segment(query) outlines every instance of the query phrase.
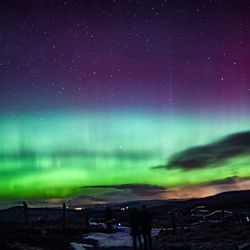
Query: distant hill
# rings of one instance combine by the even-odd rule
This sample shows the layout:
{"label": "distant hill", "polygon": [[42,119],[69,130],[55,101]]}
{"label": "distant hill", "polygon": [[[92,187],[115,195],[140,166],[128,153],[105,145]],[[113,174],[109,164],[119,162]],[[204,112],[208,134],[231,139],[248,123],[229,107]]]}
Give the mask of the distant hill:
{"label": "distant hill", "polygon": [[[75,219],[82,218],[83,214],[87,216],[92,216],[98,213],[108,207],[113,209],[118,210],[123,207],[129,207],[129,208],[143,205],[144,204],[155,211],[159,211],[163,210],[165,211],[170,210],[174,208],[186,209],[190,209],[196,206],[200,206],[201,205],[209,207],[218,209],[223,208],[227,209],[238,208],[250,208],[250,190],[245,190],[243,191],[233,191],[221,193],[216,195],[203,198],[199,198],[187,200],[161,200],[133,201],[120,203],[116,203],[103,205],[93,205],[80,212],[73,209],[67,209],[67,216]],[[58,220],[58,221],[62,219],[62,209],[58,208],[47,208],[47,216],[44,208],[29,208],[29,215],[30,221],[36,222],[45,220],[46,216],[48,220]],[[20,223],[24,222],[23,206],[15,206],[7,209],[0,210],[0,222],[11,222]]]}
{"label": "distant hill", "polygon": [[[250,190],[243,190],[241,191],[230,191],[221,193],[203,198],[196,198],[185,200],[157,200],[135,201],[120,203],[119,206],[124,206],[122,207],[131,206],[139,206],[143,204],[147,205],[150,207],[155,207],[162,206],[169,207],[169,209],[177,207],[180,208],[190,208],[195,206],[204,205],[204,206],[222,208],[225,206],[229,208],[231,208],[241,206],[241,207],[250,206]],[[118,205],[117,204],[113,204],[110,206],[114,207]]]}

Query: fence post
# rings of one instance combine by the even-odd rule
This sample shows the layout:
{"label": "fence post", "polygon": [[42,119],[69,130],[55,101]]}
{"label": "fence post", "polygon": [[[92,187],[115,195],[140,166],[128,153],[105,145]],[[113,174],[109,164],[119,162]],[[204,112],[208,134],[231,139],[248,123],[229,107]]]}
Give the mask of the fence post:
{"label": "fence post", "polygon": [[47,224],[48,220],[48,207],[46,205],[45,210],[45,221]]}
{"label": "fence post", "polygon": [[173,234],[177,233],[176,232],[176,216],[174,211],[172,211],[171,214],[171,220],[172,224]]}
{"label": "fence post", "polygon": [[29,222],[28,213],[28,207],[26,202],[24,200],[23,205],[24,217],[24,221],[27,226]]}
{"label": "fence post", "polygon": [[224,232],[225,226],[225,211],[223,207],[222,212],[222,229]]}
{"label": "fence post", "polygon": [[63,203],[63,227],[65,227],[66,223],[66,205],[67,204]]}

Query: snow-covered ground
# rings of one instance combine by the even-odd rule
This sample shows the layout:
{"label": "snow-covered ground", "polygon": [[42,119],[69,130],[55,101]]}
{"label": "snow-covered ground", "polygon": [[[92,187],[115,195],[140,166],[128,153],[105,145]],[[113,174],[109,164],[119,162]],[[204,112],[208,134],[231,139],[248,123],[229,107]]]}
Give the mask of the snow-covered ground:
{"label": "snow-covered ground", "polygon": [[[130,228],[126,227],[121,227],[119,232],[114,233],[110,234],[102,233],[90,233],[83,236],[84,239],[93,239],[97,241],[98,241],[98,246],[101,247],[107,248],[110,247],[132,247],[132,239],[130,233]],[[152,237],[156,237],[159,233],[161,229],[159,228],[153,228],[152,231]]]}
{"label": "snow-covered ground", "polygon": [[91,248],[92,248],[92,246],[87,244],[79,243],[72,242],[71,244],[70,242],[71,247],[75,250],[86,250],[86,247]]}

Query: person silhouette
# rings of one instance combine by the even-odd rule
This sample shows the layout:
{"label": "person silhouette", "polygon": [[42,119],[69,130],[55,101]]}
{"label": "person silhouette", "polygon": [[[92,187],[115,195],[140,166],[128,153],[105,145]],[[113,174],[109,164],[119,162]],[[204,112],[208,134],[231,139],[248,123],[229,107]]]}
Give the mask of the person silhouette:
{"label": "person silhouette", "polygon": [[112,232],[113,224],[113,213],[111,209],[110,208],[106,208],[104,217],[105,219],[106,228],[108,232]]}
{"label": "person silhouette", "polygon": [[176,232],[176,217],[175,212],[173,209],[171,212],[171,219],[172,227],[173,231],[172,231],[174,235]]}
{"label": "person silhouette", "polygon": [[143,237],[144,249],[147,250],[152,250],[152,238],[151,234],[152,226],[152,214],[147,210],[145,205],[142,206],[141,217],[141,229]]}
{"label": "person silhouette", "polygon": [[131,230],[131,234],[133,241],[133,246],[134,250],[137,250],[137,246],[139,242],[140,249],[142,250],[142,242],[141,238],[140,223],[140,214],[137,208],[133,208],[130,213],[129,220]]}

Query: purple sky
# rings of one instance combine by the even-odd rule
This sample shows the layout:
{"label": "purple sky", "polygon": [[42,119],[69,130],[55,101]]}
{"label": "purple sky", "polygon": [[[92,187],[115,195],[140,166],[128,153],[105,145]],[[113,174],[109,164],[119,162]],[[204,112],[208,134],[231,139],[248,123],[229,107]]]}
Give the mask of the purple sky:
{"label": "purple sky", "polygon": [[248,107],[250,103],[250,69],[248,63],[250,59],[249,5],[248,1],[231,0],[225,1],[183,1],[117,1],[56,1],[0,1],[1,18],[0,39],[1,43],[0,60],[0,104],[3,111],[35,110],[43,109],[92,108],[97,109],[118,107],[119,108],[138,106],[143,108],[152,107],[159,109],[177,108],[191,110],[199,105],[199,109],[232,106]]}

